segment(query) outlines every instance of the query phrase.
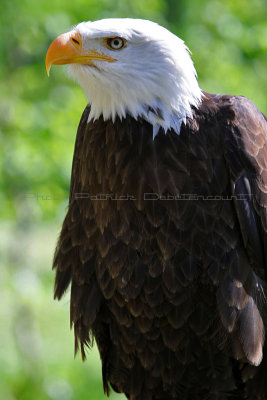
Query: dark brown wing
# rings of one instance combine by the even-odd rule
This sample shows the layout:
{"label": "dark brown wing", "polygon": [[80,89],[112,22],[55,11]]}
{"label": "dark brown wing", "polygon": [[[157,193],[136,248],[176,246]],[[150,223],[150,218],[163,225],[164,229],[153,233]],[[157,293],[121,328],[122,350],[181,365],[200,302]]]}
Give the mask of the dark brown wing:
{"label": "dark brown wing", "polygon": [[[267,223],[267,122],[265,117],[248,98],[241,97],[237,97],[232,99],[236,117],[235,135],[234,136],[235,144],[232,150],[236,154],[228,154],[227,159],[233,181],[233,193],[240,195],[240,201],[236,201],[236,207],[245,246],[256,271],[262,278],[267,277],[267,245],[266,241]],[[236,161],[240,164],[236,167]]]}
{"label": "dark brown wing", "polygon": [[261,364],[266,322],[265,316],[266,310],[266,301],[267,251],[267,214],[266,210],[267,204],[267,122],[263,115],[250,100],[243,97],[232,97],[231,101],[235,116],[231,129],[226,132],[225,143],[225,155],[230,173],[233,199],[243,240],[243,246],[238,249],[238,260],[229,267],[229,273],[219,286],[217,299],[220,314],[225,327],[232,336],[234,353],[236,358],[246,357],[250,363],[257,365]]}
{"label": "dark brown wing", "polygon": [[[78,348],[78,337],[84,345],[90,345],[90,330],[102,303],[102,296],[96,281],[95,272],[95,256],[94,251],[90,246],[90,242],[88,238],[92,240],[96,227],[94,221],[89,217],[94,213],[90,213],[91,202],[89,202],[89,193],[84,190],[83,182],[87,173],[88,165],[84,165],[84,160],[82,160],[84,141],[88,142],[89,128],[87,121],[90,107],[87,106],[81,118],[77,133],[72,169],[69,203],[69,208],[62,227],[54,257],[53,267],[56,271],[54,297],[60,299],[71,282],[71,298],[70,321],[71,325],[74,324],[75,332],[75,352]],[[82,355],[85,359],[85,352],[82,344]]]}
{"label": "dark brown wing", "polygon": [[[73,273],[72,269],[73,261],[69,256],[72,252],[73,245],[72,240],[72,231],[71,227],[75,227],[77,216],[73,215],[71,219],[68,212],[63,223],[62,230],[58,242],[53,263],[53,269],[56,269],[55,287],[54,298],[60,299],[68,287],[71,281]],[[75,148],[72,167],[69,201],[69,208],[72,202],[75,203],[75,193],[81,192],[80,185],[79,186],[80,178],[79,174],[80,170],[80,160],[81,148],[83,143],[88,114],[88,108],[85,109],[80,121],[77,133]]]}

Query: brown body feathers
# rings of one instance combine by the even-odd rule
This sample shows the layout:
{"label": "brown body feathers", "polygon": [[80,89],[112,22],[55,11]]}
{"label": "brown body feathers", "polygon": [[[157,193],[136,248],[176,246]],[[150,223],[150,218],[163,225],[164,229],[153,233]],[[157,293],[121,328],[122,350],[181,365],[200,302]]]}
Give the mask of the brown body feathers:
{"label": "brown body feathers", "polygon": [[60,299],[71,283],[71,322],[75,328],[76,349],[80,346],[84,358],[85,348],[95,336],[102,360],[104,389],[108,393],[110,384],[116,391],[125,393],[130,400],[216,400],[236,399],[263,400],[267,395],[267,351],[264,342],[266,324],[267,193],[267,123],[265,118],[250,101],[241,97],[205,95],[201,106],[193,111],[194,118],[183,124],[179,135],[172,131],[164,133],[161,129],[153,141],[152,125],[143,120],[135,120],[129,116],[121,120],[103,122],[102,118],[87,124],[89,106],[85,109],[78,129],[73,164],[69,207],[58,242],[54,262],[56,272],[55,297]]}

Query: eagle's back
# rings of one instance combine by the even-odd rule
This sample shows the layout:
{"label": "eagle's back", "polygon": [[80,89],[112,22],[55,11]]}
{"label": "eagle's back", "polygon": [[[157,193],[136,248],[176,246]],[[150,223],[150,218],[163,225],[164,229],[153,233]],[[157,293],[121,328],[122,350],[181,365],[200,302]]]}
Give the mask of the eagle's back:
{"label": "eagle's back", "polygon": [[[267,125],[263,117],[254,122],[247,109],[255,107],[245,99],[206,95],[205,100],[183,127],[179,135],[172,131],[165,133],[161,130],[153,140],[153,127],[143,119],[135,120],[128,115],[124,120],[87,122],[89,107],[83,114],[78,131],[73,163],[69,208],[62,229],[55,256],[56,279],[55,296],[60,299],[71,281],[71,321],[75,327],[76,349],[80,341],[83,356],[84,346],[91,343],[90,334],[95,337],[99,348],[103,366],[103,379],[106,392],[110,383],[115,390],[125,393],[131,400],[174,399],[228,399],[235,398],[262,399],[267,392],[262,372],[267,361],[261,361],[264,336],[264,298],[266,217],[264,192],[267,179],[265,162]],[[259,395],[254,397],[256,386]]]}

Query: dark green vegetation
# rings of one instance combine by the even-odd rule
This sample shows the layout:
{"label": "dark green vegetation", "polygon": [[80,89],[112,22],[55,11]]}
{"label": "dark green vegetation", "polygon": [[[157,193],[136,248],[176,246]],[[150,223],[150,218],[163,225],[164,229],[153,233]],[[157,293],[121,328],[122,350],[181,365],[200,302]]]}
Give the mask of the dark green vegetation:
{"label": "dark green vegetation", "polygon": [[[53,67],[49,81],[46,75],[44,64],[46,50],[55,36],[70,29],[71,26],[83,20],[93,20],[108,17],[138,17],[151,19],[167,27],[185,40],[191,51],[199,77],[200,86],[207,91],[216,93],[243,94],[251,99],[267,115],[267,0],[193,0],[189,1],[181,0],[120,0],[113,2],[106,0],[38,0],[2,0],[0,19],[0,142],[1,150],[0,211],[1,215],[0,236],[0,251],[3,264],[0,270],[0,291],[1,295],[0,312],[0,398],[7,400],[84,400],[104,400],[101,384],[101,370],[96,349],[89,354],[86,364],[82,363],[79,356],[73,361],[73,335],[68,326],[69,303],[68,294],[60,304],[52,301],[53,274],[50,268],[57,235],[66,209],[72,158],[76,130],[86,100],[80,88],[68,78],[65,67]],[[112,399],[124,398],[113,393]]]}

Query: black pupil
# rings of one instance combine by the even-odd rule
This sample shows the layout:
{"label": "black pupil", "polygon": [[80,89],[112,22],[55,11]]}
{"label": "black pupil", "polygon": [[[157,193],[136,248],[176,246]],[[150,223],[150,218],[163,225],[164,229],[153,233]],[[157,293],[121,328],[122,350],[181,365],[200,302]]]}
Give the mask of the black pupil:
{"label": "black pupil", "polygon": [[120,45],[120,41],[117,39],[115,39],[113,43],[114,46],[117,47]]}

